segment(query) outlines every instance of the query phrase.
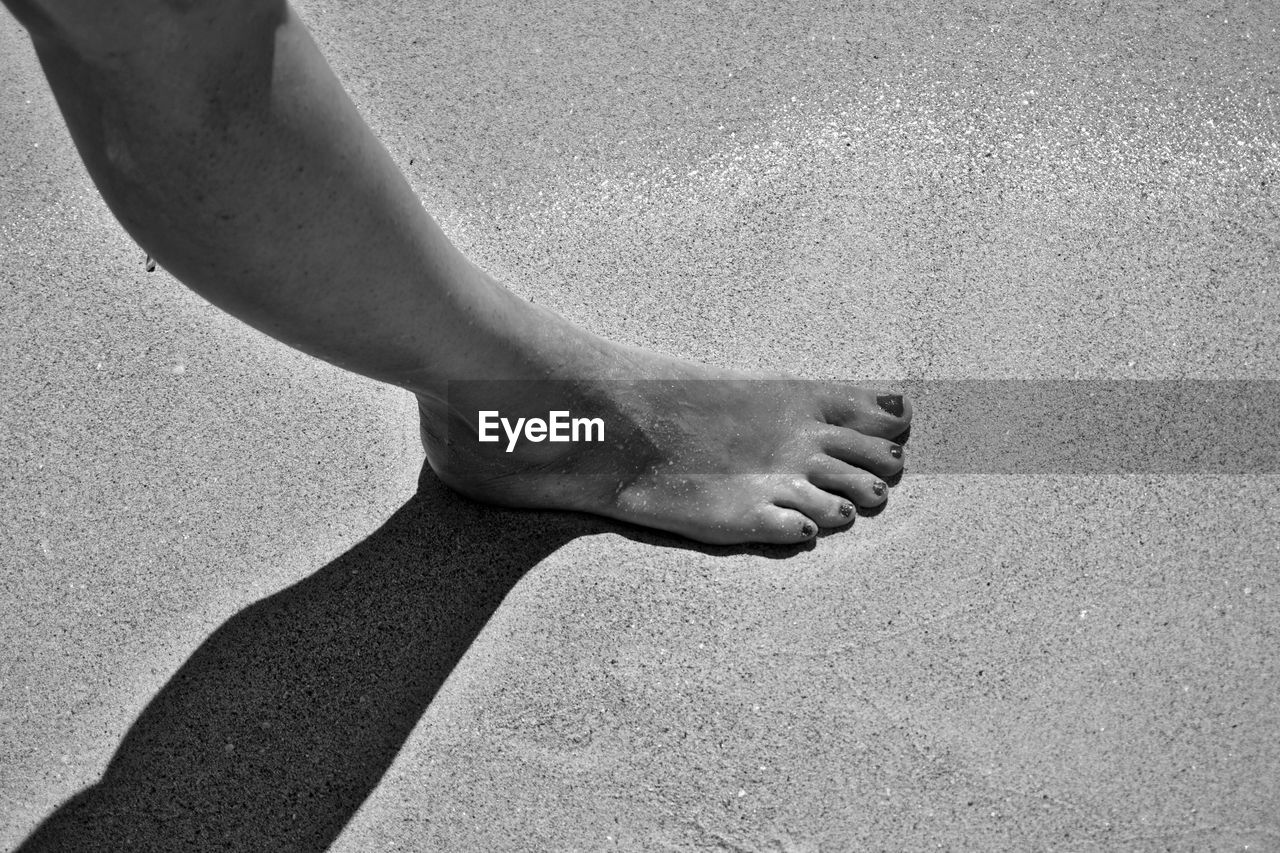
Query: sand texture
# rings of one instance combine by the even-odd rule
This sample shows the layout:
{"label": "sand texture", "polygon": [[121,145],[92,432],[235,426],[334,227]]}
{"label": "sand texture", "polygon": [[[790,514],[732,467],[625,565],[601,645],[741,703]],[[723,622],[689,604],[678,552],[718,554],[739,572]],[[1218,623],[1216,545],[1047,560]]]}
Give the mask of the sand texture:
{"label": "sand texture", "polygon": [[893,383],[985,380],[1251,381],[1251,420],[1206,416],[1204,460],[1121,469],[1088,464],[1091,447],[1159,446],[1142,419],[1058,432],[1009,471],[988,453],[939,464],[952,424],[1005,418],[1000,398],[974,407],[931,386],[912,441],[920,450],[883,512],[803,549],[708,548],[586,517],[479,508],[418,474],[421,457],[411,396],[301,356],[217,311],[158,270],[115,222],[81,166],[25,36],[8,15],[0,23],[0,849],[56,850],[491,851],[1280,850],[1280,467],[1274,453],[1227,464],[1267,441],[1268,381],[1280,379],[1280,3],[1070,2],[476,3],[304,1],[299,10],[354,99],[450,237],[514,289],[606,337],[724,365]]}

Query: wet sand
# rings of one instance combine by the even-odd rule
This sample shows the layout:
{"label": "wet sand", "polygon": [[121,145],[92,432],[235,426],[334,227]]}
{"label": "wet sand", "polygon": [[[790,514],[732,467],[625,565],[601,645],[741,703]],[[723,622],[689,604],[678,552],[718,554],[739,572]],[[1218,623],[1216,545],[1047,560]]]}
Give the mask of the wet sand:
{"label": "wet sand", "polygon": [[[754,850],[945,849],[1270,850],[1280,845],[1280,473],[1169,469],[1119,475],[1032,465],[1023,473],[910,464],[885,511],[803,549],[712,549],[586,517],[480,508],[423,479],[411,398],[289,351],[210,307],[160,270],[154,274],[92,189],[18,25],[0,17],[0,268],[3,688],[0,697],[0,848],[57,849]],[[1266,4],[1125,8],[1093,2],[1009,11],[992,4],[909,12],[881,3],[608,8],[590,13],[499,5],[303,3],[300,11],[355,100],[449,235],[515,289],[605,336],[715,363],[826,378],[917,380],[1279,380],[1280,10]],[[930,414],[922,410],[915,440],[929,448]]]}

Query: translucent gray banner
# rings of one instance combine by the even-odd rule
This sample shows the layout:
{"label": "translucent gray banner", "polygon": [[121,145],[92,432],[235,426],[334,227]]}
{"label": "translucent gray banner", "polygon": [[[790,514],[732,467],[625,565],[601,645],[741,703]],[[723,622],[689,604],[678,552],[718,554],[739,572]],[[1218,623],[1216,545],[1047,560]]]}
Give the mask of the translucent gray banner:
{"label": "translucent gray banner", "polygon": [[1280,382],[1260,380],[1125,380],[1000,381],[916,381],[897,385],[913,402],[916,412],[909,444],[912,471],[922,473],[1096,474],[1280,473]]}
{"label": "translucent gray banner", "polygon": [[[444,464],[457,453],[506,452],[513,440],[528,448],[526,431],[515,437],[508,428],[521,418],[545,421],[544,443],[537,448],[548,459],[560,455],[550,442],[558,427],[562,445],[591,443],[597,420],[605,438],[593,450],[629,454],[637,467],[665,461],[664,442],[684,428],[726,433],[753,429],[753,415],[759,412],[776,424],[779,402],[857,398],[860,389],[870,390],[869,406],[877,394],[905,394],[915,411],[906,445],[907,472],[923,474],[1225,474],[1280,473],[1280,382],[1265,380],[863,380],[836,383],[800,380],[648,381],[601,382],[585,390],[578,382],[470,381],[450,383],[447,403],[454,413],[435,459]],[[637,435],[633,426],[650,418],[655,427],[651,434]],[[700,400],[725,416],[700,415]],[[694,455],[690,475],[715,473],[698,469]]]}

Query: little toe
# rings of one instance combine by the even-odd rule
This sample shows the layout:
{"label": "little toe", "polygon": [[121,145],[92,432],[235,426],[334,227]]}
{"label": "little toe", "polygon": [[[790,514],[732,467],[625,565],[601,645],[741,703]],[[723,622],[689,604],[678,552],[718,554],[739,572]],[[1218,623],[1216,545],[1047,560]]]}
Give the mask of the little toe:
{"label": "little toe", "polygon": [[904,465],[904,447],[888,439],[866,434],[853,429],[832,425],[823,436],[823,450],[828,454],[850,465],[870,471],[882,478],[891,478],[901,473]]}
{"label": "little toe", "polygon": [[842,495],[860,507],[867,508],[881,505],[887,500],[888,484],[873,472],[850,465],[832,458],[828,464],[821,466],[810,475],[810,480],[817,488]]}
{"label": "little toe", "polygon": [[812,540],[819,529],[817,523],[805,514],[793,508],[775,505],[771,505],[761,509],[752,540],[761,542],[775,544],[796,544]]}

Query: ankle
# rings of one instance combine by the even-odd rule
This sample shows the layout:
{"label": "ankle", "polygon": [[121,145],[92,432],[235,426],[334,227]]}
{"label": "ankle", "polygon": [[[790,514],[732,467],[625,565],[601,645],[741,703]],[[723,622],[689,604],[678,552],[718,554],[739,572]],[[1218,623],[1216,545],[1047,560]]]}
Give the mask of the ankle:
{"label": "ankle", "polygon": [[459,344],[444,357],[425,365],[422,369],[405,374],[405,381],[398,384],[415,393],[425,410],[437,416],[450,408],[450,384],[490,380],[563,383],[589,385],[594,381],[637,377],[626,349],[584,330],[548,308],[524,300],[489,278],[484,291],[453,320],[462,331],[456,336]]}

